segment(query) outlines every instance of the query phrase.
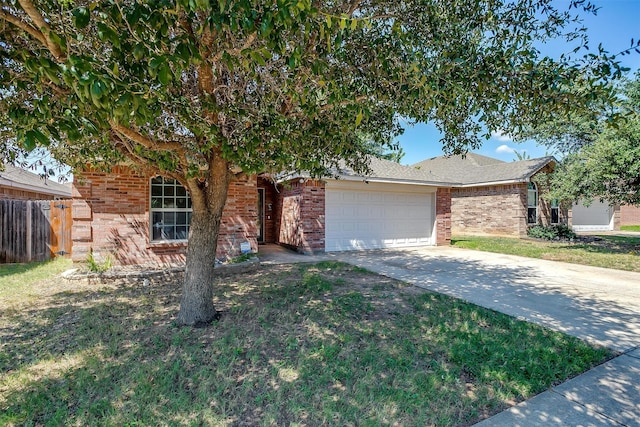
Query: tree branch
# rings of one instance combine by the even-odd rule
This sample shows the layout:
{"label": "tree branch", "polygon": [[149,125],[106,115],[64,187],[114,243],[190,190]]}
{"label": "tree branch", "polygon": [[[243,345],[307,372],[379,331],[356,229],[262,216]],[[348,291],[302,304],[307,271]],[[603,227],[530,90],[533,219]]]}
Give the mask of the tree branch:
{"label": "tree branch", "polygon": [[349,8],[346,14],[350,17],[352,17],[352,16],[355,11],[359,6],[361,2],[361,0],[354,0],[349,7]]}
{"label": "tree branch", "polygon": [[59,62],[64,61],[66,57],[59,45],[58,45],[50,38],[51,30],[49,25],[34,5],[31,0],[18,0],[22,8],[33,21],[44,38],[44,44],[56,59]]}
{"label": "tree branch", "polygon": [[23,30],[35,38],[41,43],[46,46],[46,41],[44,35],[39,31],[20,19],[1,10],[0,11],[0,18],[6,21]]}
{"label": "tree branch", "polygon": [[141,145],[148,149],[163,151],[175,151],[179,154],[184,151],[182,144],[174,141],[164,142],[160,142],[154,141],[127,127],[119,124],[112,120],[109,120],[109,124],[111,125],[112,129],[128,139]]}
{"label": "tree branch", "polygon": [[184,176],[167,171],[155,166],[156,163],[145,157],[135,152],[132,145],[115,133],[115,131],[112,131],[112,136],[116,143],[115,147],[122,155],[130,160],[146,172],[157,175],[168,176],[180,182],[184,181]]}
{"label": "tree branch", "polygon": [[234,55],[238,55],[241,51],[249,48],[257,38],[257,34],[258,33],[254,32],[247,37],[244,44],[240,48],[236,48],[228,50],[224,49],[215,54],[212,58],[212,62],[217,62],[221,60],[222,56],[225,52]]}

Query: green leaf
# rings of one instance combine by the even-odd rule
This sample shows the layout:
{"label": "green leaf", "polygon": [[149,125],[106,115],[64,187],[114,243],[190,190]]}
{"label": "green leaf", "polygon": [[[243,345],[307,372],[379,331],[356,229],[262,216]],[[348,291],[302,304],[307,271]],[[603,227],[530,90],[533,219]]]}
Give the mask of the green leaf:
{"label": "green leaf", "polygon": [[23,141],[23,145],[24,149],[30,152],[31,151],[36,148],[36,139],[33,131],[27,131],[22,141]]}
{"label": "green leaf", "polygon": [[166,85],[169,83],[170,79],[170,71],[169,67],[167,63],[163,63],[159,66],[158,71],[158,80],[159,80],[161,84]]}
{"label": "green leaf", "polygon": [[359,126],[363,119],[363,112],[361,111],[357,114],[355,123],[356,127]]}
{"label": "green leaf", "polygon": [[74,17],[74,24],[77,28],[81,29],[87,27],[90,21],[90,14],[87,8],[83,6],[73,9],[72,13]]}
{"label": "green leaf", "polygon": [[145,56],[146,52],[146,48],[142,44],[138,44],[134,47],[133,51],[133,55],[136,60],[140,60]]}
{"label": "green leaf", "polygon": [[35,129],[31,131],[38,142],[44,146],[49,146],[50,142],[48,138],[40,131],[36,129]]}

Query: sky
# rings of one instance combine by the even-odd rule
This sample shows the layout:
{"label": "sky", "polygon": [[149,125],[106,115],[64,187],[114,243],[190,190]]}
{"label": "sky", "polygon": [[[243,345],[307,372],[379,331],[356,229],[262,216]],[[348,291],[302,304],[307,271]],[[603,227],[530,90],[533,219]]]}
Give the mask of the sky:
{"label": "sky", "polygon": [[[588,31],[590,49],[595,50],[600,42],[609,53],[617,53],[630,47],[631,39],[640,40],[640,0],[592,0],[592,3],[601,8],[595,16],[584,14],[584,24]],[[441,134],[433,124],[420,124],[410,127],[405,127],[405,133],[397,139],[406,154],[400,162],[404,164],[413,164],[425,159],[443,155],[442,146],[440,142]],[[532,158],[542,157],[548,154],[553,155],[546,146],[538,146],[533,140],[518,144],[505,135],[496,134],[490,139],[483,142],[482,148],[473,152],[505,161],[511,161],[517,158],[513,150],[524,151]],[[541,54],[556,57],[563,53],[568,53],[576,46],[557,43],[540,47]],[[640,68],[640,54],[634,54],[616,57],[623,66],[630,68],[632,73]],[[557,0],[559,8],[564,3],[568,6],[570,0]]]}

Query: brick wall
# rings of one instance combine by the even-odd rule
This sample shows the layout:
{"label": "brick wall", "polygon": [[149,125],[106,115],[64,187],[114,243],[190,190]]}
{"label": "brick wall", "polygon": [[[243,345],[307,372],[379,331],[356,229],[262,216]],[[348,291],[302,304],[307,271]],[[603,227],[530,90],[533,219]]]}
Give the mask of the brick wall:
{"label": "brick wall", "polygon": [[620,208],[620,225],[640,225],[640,207],[636,206],[626,205],[622,205]]}
{"label": "brick wall", "polygon": [[527,183],[518,184],[457,188],[451,189],[451,232],[455,235],[475,234],[480,235],[494,234],[520,237],[525,236],[527,227],[526,218]]}
{"label": "brick wall", "polygon": [[[117,166],[109,173],[90,170],[83,171],[81,181],[76,180],[73,185],[73,260],[84,261],[91,250],[98,259],[111,255],[120,264],[183,264],[186,252],[186,242],[151,242],[149,238],[149,210],[150,176],[139,173],[126,166]],[[240,254],[240,242],[250,241],[253,251],[257,250],[256,236],[257,200],[256,179],[254,177],[231,184],[220,230],[217,258],[223,258]]]}
{"label": "brick wall", "polygon": [[257,206],[258,201],[257,186],[257,178],[254,176],[239,180],[231,183],[222,219],[218,241],[217,258],[222,259],[240,255],[240,244],[243,242],[249,242],[254,253],[258,251],[257,237],[258,233],[257,224],[257,217],[258,213]]}
{"label": "brick wall", "polygon": [[451,242],[452,216],[452,204],[451,189],[447,188],[438,188],[436,194],[436,245],[449,245]]}
{"label": "brick wall", "polygon": [[324,251],[325,245],[325,188],[324,183],[317,181],[306,181],[302,183],[295,181],[288,183],[281,188],[278,203],[279,220],[277,226],[279,243],[292,247],[300,252],[310,254]]}

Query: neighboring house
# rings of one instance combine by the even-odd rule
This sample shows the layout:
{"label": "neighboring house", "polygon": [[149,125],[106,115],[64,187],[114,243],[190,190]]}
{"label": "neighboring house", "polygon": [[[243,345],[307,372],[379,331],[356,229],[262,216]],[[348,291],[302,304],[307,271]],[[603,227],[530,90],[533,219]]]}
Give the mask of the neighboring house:
{"label": "neighboring house", "polygon": [[575,231],[606,231],[619,230],[620,226],[631,225],[640,225],[640,207],[631,205],[610,205],[605,201],[593,200],[589,206],[585,206],[581,203],[574,204],[571,211],[571,223]]}
{"label": "neighboring house", "polygon": [[485,235],[526,236],[528,227],[538,224],[554,224],[567,223],[568,217],[567,212],[554,202],[546,202],[541,196],[545,189],[544,175],[552,171],[556,163],[553,157],[507,162],[473,153],[469,153],[465,156],[436,157],[413,165],[423,171],[446,177],[451,186],[451,233],[457,235]]}
{"label": "neighboring house", "polygon": [[[450,244],[451,233],[495,234],[523,236],[529,224],[540,222],[550,223],[566,221],[566,214],[557,207],[544,204],[533,178],[553,169],[555,162],[552,157],[509,163],[470,153],[464,160],[458,156],[431,159],[420,163],[420,167],[402,165],[387,160],[371,159],[371,174],[363,176],[348,170],[335,171],[337,177],[318,180],[299,175],[286,179],[275,180],[265,176],[252,176],[233,183],[230,188],[219,234],[217,259],[238,256],[245,247],[257,252],[259,243],[278,243],[305,253]],[[190,199],[184,188],[173,180],[141,173],[128,166],[119,165],[108,174],[89,169],[81,172],[82,179],[74,183],[73,258],[83,261],[91,250],[98,257],[110,254],[123,264],[170,264],[184,262],[191,214]]]}
{"label": "neighboring house", "polygon": [[570,223],[574,231],[612,231],[620,228],[621,210],[619,205],[610,205],[605,201],[594,200],[587,206],[581,202],[574,203],[570,211]]}
{"label": "neighboring house", "polygon": [[620,225],[640,225],[640,206],[626,205],[620,206]]}
{"label": "neighboring house", "polygon": [[71,186],[58,183],[48,179],[44,179],[39,175],[13,166],[9,164],[4,164],[4,170],[0,170],[0,199],[27,200],[71,199]]}

